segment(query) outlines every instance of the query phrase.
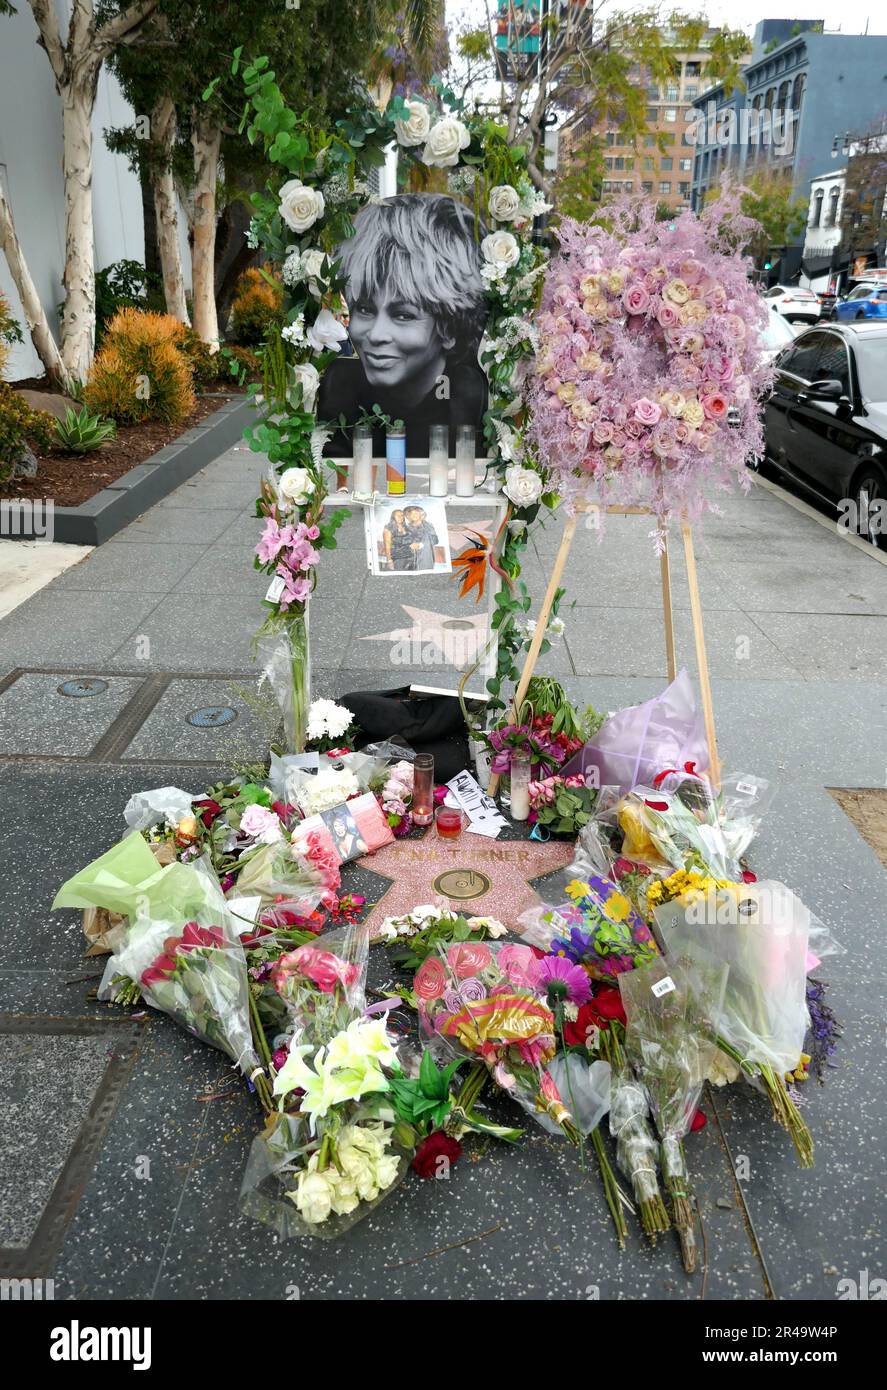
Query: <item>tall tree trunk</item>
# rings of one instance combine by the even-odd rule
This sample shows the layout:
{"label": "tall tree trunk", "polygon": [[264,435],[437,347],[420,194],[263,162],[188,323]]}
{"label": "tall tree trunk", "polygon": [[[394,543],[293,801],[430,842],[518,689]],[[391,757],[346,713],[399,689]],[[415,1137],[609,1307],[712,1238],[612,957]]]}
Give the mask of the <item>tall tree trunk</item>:
{"label": "tall tree trunk", "polygon": [[157,283],[161,282],[162,277],[157,238],[156,216],[154,192],[151,172],[146,162],[142,161],[139,167],[139,176],[141,192],[144,242],[144,263],[146,271]]}
{"label": "tall tree trunk", "polygon": [[49,384],[67,393],[71,388],[71,379],[63,362],[21,248],[16,231],[11,210],[0,184],[0,249],[4,252],[11,275],[21,301],[33,345],[44,367]]}
{"label": "tall tree trunk", "polygon": [[192,131],[195,181],[194,194],[192,269],[193,325],[199,337],[214,350],[218,348],[219,334],[214,291],[217,180],[222,134],[221,129],[202,109],[194,112]]}
{"label": "tall tree trunk", "polygon": [[161,96],[155,104],[151,119],[152,137],[160,152],[161,166],[155,165],[152,177],[156,218],[156,233],[167,312],[182,323],[189,324],[179,238],[177,203],[172,162],[176,131],[176,114],[174,104],[168,96]]}
{"label": "tall tree trunk", "polygon": [[58,85],[63,115],[63,163],[65,210],[65,265],[63,279],[65,298],[62,325],[61,355],[67,369],[76,380],[85,380],[92,364],[95,338],[95,245],[92,194],[92,116],[102,58],[91,53],[79,63],[71,64],[69,80]]}

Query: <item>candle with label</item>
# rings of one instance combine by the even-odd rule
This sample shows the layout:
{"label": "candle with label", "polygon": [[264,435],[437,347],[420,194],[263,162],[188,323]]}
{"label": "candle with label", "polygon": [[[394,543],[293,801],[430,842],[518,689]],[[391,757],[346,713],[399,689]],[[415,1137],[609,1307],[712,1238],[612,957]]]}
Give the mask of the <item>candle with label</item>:
{"label": "candle with label", "polygon": [[460,424],[457,428],[456,445],[456,465],[455,472],[456,494],[461,497],[473,496],[475,489],[475,453],[476,439],[474,426]]}
{"label": "candle with label", "polygon": [[401,496],[406,493],[406,455],[405,430],[402,421],[396,421],[386,429],[386,471],[388,495]]}
{"label": "candle with label", "polygon": [[443,497],[447,495],[448,487],[449,452],[449,433],[447,425],[431,425],[429,437],[429,495],[436,497]]}

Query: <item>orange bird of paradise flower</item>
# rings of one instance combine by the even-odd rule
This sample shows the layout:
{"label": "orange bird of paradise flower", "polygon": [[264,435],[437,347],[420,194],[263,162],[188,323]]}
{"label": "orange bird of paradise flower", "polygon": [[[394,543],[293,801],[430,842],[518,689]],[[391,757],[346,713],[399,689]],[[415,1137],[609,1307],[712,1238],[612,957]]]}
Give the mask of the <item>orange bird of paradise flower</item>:
{"label": "orange bird of paradise flower", "polygon": [[469,538],[469,544],[452,559],[452,567],[457,580],[462,579],[458,597],[465,598],[476,588],[475,604],[479,604],[485,592],[487,563],[509,583],[509,577],[496,560],[495,547],[502,530],[507,523],[507,516],[492,541],[475,531],[466,530],[465,534]]}

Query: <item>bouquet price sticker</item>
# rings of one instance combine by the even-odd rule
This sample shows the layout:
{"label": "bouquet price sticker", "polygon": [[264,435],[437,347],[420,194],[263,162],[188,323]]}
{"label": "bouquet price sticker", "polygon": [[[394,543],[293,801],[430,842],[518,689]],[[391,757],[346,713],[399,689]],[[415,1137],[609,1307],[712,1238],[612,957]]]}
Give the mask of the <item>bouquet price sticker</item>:
{"label": "bouquet price sticker", "polygon": [[651,991],[655,997],[659,998],[675,990],[676,986],[670,976],[666,976],[651,986]]}

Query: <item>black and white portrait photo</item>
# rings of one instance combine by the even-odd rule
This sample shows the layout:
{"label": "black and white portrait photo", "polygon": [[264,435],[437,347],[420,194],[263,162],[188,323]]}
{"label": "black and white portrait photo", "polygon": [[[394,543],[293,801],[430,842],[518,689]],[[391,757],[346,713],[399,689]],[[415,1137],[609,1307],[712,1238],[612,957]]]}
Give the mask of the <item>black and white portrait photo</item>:
{"label": "black and white portrait photo", "polygon": [[[456,427],[467,423],[476,427],[478,455],[484,455],[482,422],[487,403],[487,381],[477,359],[487,311],[481,270],[482,258],[472,210],[451,197],[437,194],[404,194],[369,204],[355,217],[355,234],[338,248],[349,314],[349,336],[354,352],[330,364],[323,375],[318,403],[318,419],[332,422],[342,415],[350,426],[376,403],[389,418],[405,421],[407,456],[427,457],[431,424],[448,425],[451,457],[455,454]],[[324,450],[332,458],[351,455],[351,432],[338,429]],[[374,438],[374,455],[384,456],[384,431],[380,428]]]}

